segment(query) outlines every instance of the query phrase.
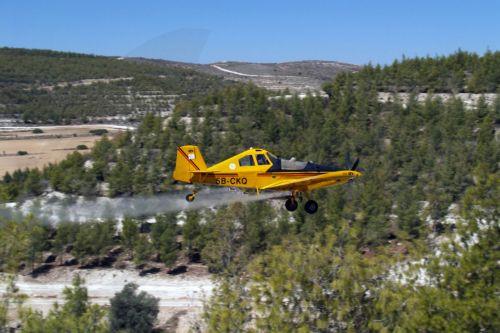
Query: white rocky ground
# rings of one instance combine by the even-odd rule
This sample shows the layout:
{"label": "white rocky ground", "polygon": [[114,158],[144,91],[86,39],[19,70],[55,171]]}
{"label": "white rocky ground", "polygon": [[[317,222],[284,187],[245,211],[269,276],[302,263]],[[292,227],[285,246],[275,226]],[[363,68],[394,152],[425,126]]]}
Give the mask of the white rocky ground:
{"label": "white rocky ground", "polygon": [[135,130],[135,126],[131,126],[108,124],[101,124],[103,125],[95,124],[83,124],[81,125],[43,125],[35,126],[37,125],[27,126],[0,126],[0,133],[4,132],[19,131],[31,131],[36,128],[46,131],[51,130],[56,130],[60,131],[62,130],[69,131],[73,131],[77,129],[88,129],[90,130],[98,128],[107,129],[130,130]]}
{"label": "white rocky ground", "polygon": [[[47,313],[54,302],[63,303],[62,292],[66,286],[70,286],[73,276],[78,273],[86,280],[86,284],[91,302],[102,305],[108,305],[111,298],[122,289],[126,283],[133,282],[139,285],[139,290],[144,291],[160,299],[160,311],[157,323],[161,325],[175,315],[179,317],[179,322],[176,332],[188,332],[190,326],[198,320],[203,304],[203,300],[210,296],[214,284],[208,274],[193,274],[187,273],[175,276],[162,273],[140,277],[137,270],[129,269],[122,270],[101,268],[88,270],[80,270],[72,268],[57,268],[44,275],[34,278],[30,276],[19,276],[16,284],[22,293],[26,294],[29,298],[25,304],[37,310]],[[0,284],[0,292],[4,291],[5,285]]]}
{"label": "white rocky ground", "polygon": [[[498,95],[496,93],[474,94],[476,93],[460,93],[456,94],[446,93],[438,93],[432,94],[424,93],[420,93],[416,95],[417,102],[424,102],[431,95],[433,99],[440,98],[444,103],[453,97],[461,99],[463,101],[465,108],[469,109],[475,107],[479,101],[480,97],[484,97],[486,104],[491,105],[493,104]],[[408,101],[411,93],[402,93],[378,92],[378,98],[379,102],[383,103],[387,103],[393,101],[397,98],[404,106]]]}

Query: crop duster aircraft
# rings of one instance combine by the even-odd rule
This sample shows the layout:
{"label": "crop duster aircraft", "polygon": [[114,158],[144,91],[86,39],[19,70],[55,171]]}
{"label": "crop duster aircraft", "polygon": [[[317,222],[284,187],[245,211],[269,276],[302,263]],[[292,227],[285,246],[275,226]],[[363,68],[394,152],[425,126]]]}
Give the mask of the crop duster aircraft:
{"label": "crop duster aircraft", "polygon": [[[173,177],[177,181],[193,184],[201,184],[250,189],[254,189],[258,192],[266,190],[291,191],[286,197],[285,208],[290,211],[296,210],[303,194],[309,197],[310,191],[328,186],[344,184],[362,175],[357,169],[359,158],[355,161],[349,169],[342,168],[335,166],[326,166],[313,163],[282,159],[263,149],[252,148],[209,167],[206,164],[198,146],[186,145],[177,148],[176,164]],[[317,202],[309,199],[304,206],[306,212],[312,214],[316,212],[318,208]],[[196,191],[187,195],[186,200],[190,202],[195,199]]]}

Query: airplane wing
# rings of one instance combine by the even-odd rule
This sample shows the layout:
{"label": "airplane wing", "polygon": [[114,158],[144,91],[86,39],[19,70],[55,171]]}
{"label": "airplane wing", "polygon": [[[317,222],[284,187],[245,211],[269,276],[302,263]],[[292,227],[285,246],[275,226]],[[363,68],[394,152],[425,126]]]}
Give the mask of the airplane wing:
{"label": "airplane wing", "polygon": [[275,190],[298,189],[310,186],[321,183],[329,183],[337,181],[346,181],[354,177],[353,173],[347,169],[346,171],[330,172],[318,175],[311,176],[302,178],[290,179],[286,179],[278,180],[275,182],[260,188],[262,190]]}

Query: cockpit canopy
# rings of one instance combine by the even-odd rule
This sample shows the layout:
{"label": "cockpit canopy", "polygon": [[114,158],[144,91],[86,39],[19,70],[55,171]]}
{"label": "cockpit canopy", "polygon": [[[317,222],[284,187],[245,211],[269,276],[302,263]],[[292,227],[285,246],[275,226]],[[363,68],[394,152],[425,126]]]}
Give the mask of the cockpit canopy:
{"label": "cockpit canopy", "polygon": [[343,169],[335,165],[331,165],[327,166],[309,162],[298,161],[293,158],[291,159],[286,159],[280,158],[269,152],[260,149],[256,149],[249,152],[237,160],[240,167],[259,166],[264,166],[268,165],[271,167],[266,171],[270,172],[283,171],[283,172],[290,171],[319,171],[317,172],[326,171],[337,171]]}
{"label": "cockpit canopy", "polygon": [[272,162],[272,167],[267,171],[337,171],[343,169],[334,165],[326,166],[318,164],[312,162],[308,162],[298,161],[294,159],[286,159],[280,158],[268,152],[267,154]]}
{"label": "cockpit canopy", "polygon": [[[254,155],[250,154],[249,154],[242,157],[238,160],[239,166],[252,166],[256,165],[255,163],[256,160],[257,165],[271,165],[270,159],[267,157],[265,153],[258,153]],[[255,161],[254,160],[255,157]]]}

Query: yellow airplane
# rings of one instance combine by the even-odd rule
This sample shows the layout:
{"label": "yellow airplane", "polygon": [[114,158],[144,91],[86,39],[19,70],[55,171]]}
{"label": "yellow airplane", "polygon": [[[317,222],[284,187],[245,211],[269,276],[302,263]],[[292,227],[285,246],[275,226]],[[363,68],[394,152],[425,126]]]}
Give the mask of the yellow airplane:
{"label": "yellow airplane", "polygon": [[[298,199],[302,199],[302,193],[309,197],[309,191],[329,186],[344,184],[362,175],[357,169],[359,158],[355,161],[350,169],[344,169],[334,166],[326,166],[313,163],[282,159],[263,149],[251,148],[208,168],[198,146],[186,145],[177,148],[176,164],[173,177],[177,181],[193,184],[199,184],[252,189],[256,190],[257,194],[264,190],[290,191],[285,204],[286,210],[295,211],[298,206]],[[318,208],[317,202],[309,199],[305,204],[304,208],[306,212],[312,214],[316,212]],[[186,200],[190,202],[195,199],[196,191],[187,195]]]}

